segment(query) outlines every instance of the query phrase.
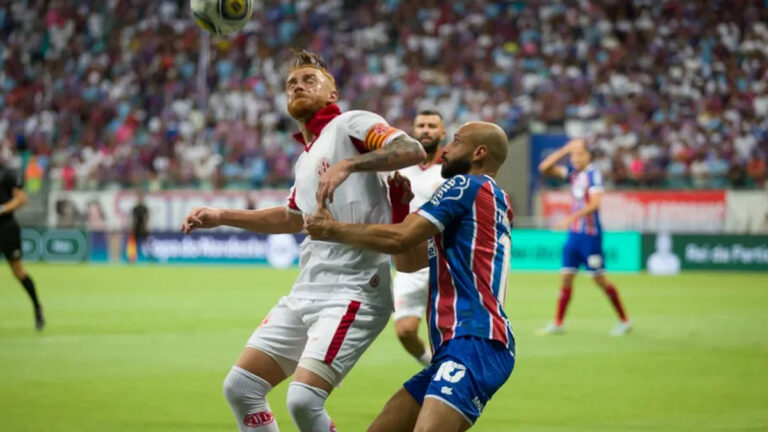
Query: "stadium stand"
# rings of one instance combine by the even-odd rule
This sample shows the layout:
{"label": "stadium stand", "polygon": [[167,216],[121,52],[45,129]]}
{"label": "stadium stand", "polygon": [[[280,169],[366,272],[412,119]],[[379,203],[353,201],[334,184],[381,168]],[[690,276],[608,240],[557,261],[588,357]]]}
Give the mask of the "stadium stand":
{"label": "stadium stand", "polygon": [[337,78],[345,106],[377,111],[395,125],[406,128],[417,109],[436,106],[453,126],[475,119],[495,121],[512,135],[534,129],[561,128],[568,122],[591,124],[590,140],[597,151],[596,164],[614,186],[713,188],[761,186],[765,181],[768,148],[768,10],[761,1],[534,1],[372,2],[349,0],[264,1],[245,31],[232,39],[206,39],[190,18],[186,0],[107,0],[29,0],[0,10],[0,126],[0,146],[30,150],[27,178],[63,190],[142,186],[151,190],[185,187],[212,188],[246,188],[290,185],[292,163],[302,149],[291,141],[294,124],[284,112],[283,67],[290,46],[302,46],[324,55]]}

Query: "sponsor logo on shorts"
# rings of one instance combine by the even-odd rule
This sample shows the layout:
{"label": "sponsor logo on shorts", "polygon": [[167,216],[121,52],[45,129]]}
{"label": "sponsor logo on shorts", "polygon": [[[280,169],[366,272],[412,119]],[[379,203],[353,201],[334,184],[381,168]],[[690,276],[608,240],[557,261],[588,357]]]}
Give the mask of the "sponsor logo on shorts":
{"label": "sponsor logo on shorts", "polygon": [[258,427],[266,425],[274,422],[274,417],[272,413],[267,411],[263,411],[265,412],[260,412],[249,414],[244,418],[243,423],[246,427]]}
{"label": "sponsor logo on shorts", "polygon": [[477,408],[478,412],[482,412],[484,408],[484,406],[482,402],[480,401],[478,397],[474,397],[472,401],[473,405]]}
{"label": "sponsor logo on shorts", "polygon": [[451,395],[453,394],[453,390],[451,387],[443,386],[441,389],[441,393],[447,395]]}
{"label": "sponsor logo on shorts", "polygon": [[593,255],[588,256],[587,261],[588,265],[593,268],[598,268],[602,266],[603,260],[601,255],[597,254],[593,254]]}
{"label": "sponsor logo on shorts", "polygon": [[435,376],[434,381],[440,381],[442,380],[451,383],[457,383],[465,376],[466,372],[466,368],[464,365],[451,361],[444,361],[440,366]]}
{"label": "sponsor logo on shorts", "polygon": [[379,285],[380,280],[378,275],[373,275],[375,276],[372,276],[369,282],[370,286],[375,288],[376,287]]}
{"label": "sponsor logo on shorts", "polygon": [[268,324],[270,317],[271,314],[268,314],[263,320],[260,325],[260,326],[264,326],[264,325]]}
{"label": "sponsor logo on shorts", "polygon": [[22,255],[22,251],[19,249],[17,249],[13,251],[11,255],[11,259],[15,260],[20,259]]}

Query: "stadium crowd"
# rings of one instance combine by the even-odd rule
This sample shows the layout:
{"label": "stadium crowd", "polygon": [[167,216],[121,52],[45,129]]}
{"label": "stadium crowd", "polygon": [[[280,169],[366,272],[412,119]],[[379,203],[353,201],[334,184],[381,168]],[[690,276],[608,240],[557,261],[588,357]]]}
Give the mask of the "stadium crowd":
{"label": "stadium crowd", "polygon": [[296,127],[284,111],[283,81],[288,47],[301,46],[323,54],[339,83],[344,108],[354,107],[378,112],[395,125],[406,129],[418,108],[438,107],[452,127],[472,119],[494,120],[509,133],[558,129],[577,122],[598,150],[595,162],[611,183],[621,186],[715,187],[760,185],[765,180],[768,141],[768,7],[763,0],[697,1],[656,0],[610,1],[442,1],[268,0],[257,2],[256,18],[237,37],[207,39],[190,18],[186,0],[29,0],[8,2],[0,10],[0,147],[28,150],[27,176],[60,189],[90,189],[142,185],[152,189],[172,187],[249,187],[284,186],[292,181],[291,165],[302,149],[290,139]]}

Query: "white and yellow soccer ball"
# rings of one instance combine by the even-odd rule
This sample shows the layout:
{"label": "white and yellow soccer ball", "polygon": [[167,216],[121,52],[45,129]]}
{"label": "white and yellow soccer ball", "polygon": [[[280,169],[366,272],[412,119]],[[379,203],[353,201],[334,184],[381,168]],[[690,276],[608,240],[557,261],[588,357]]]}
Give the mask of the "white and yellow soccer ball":
{"label": "white and yellow soccer ball", "polygon": [[242,29],[251,18],[254,7],[254,0],[191,0],[190,5],[193,16],[200,27],[211,33],[219,35],[229,35]]}

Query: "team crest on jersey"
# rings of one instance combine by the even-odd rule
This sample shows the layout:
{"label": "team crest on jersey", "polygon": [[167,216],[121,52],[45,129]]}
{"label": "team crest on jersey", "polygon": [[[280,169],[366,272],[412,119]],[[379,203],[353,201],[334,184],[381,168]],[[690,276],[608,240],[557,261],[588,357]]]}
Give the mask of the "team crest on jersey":
{"label": "team crest on jersey", "polygon": [[377,274],[373,276],[372,276],[369,282],[370,286],[375,288],[376,287],[379,285],[380,280],[378,275]]}
{"label": "team crest on jersey", "polygon": [[327,158],[323,158],[317,162],[317,173],[320,177],[327,172],[329,168],[330,169],[331,165],[330,160]]}
{"label": "team crest on jersey", "polygon": [[375,125],[373,129],[368,133],[370,133],[375,136],[383,136],[388,134],[392,128],[386,124],[384,123],[380,123],[376,125]]}
{"label": "team crest on jersey", "polygon": [[441,200],[460,200],[462,197],[464,192],[468,187],[470,183],[469,178],[463,175],[457,175],[445,181],[442,185],[433,195],[431,202],[432,205],[438,205]]}

